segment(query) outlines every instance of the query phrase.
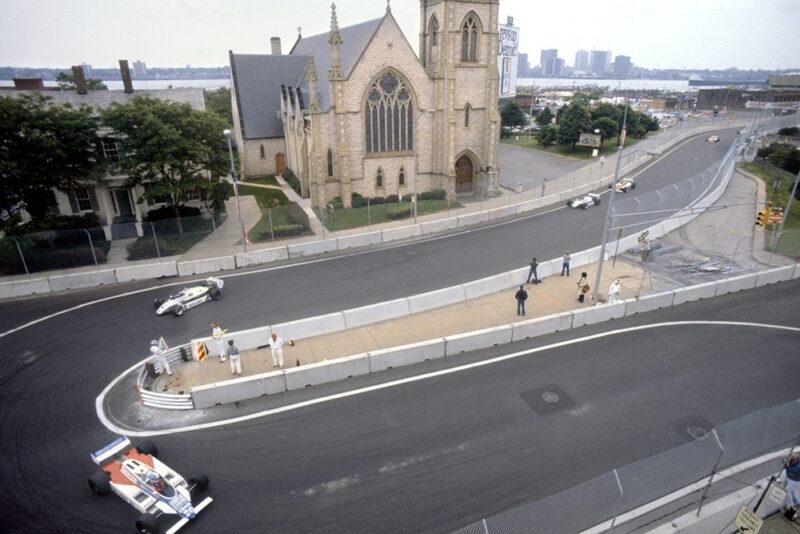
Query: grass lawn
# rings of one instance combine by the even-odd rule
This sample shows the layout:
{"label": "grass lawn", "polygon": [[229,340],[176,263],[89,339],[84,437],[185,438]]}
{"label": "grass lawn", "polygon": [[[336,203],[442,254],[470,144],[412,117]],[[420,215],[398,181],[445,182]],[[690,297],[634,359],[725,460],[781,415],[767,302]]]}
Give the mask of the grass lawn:
{"label": "grass lawn", "polygon": [[250,182],[266,185],[279,186],[278,182],[274,175],[267,175],[263,176],[252,177],[248,178],[246,182],[239,182],[240,186]]}
{"label": "grass lawn", "polygon": [[[785,208],[788,202],[795,179],[795,176],[776,167],[770,166],[764,166],[757,163],[747,163],[742,166],[745,170],[762,178],[766,186],[766,199],[775,207]],[[792,203],[791,211],[788,215],[784,214],[784,222],[783,234],[776,250],[780,254],[792,258],[800,257],[800,201],[795,198]],[[770,246],[773,231],[777,230],[779,225],[768,225],[766,229],[771,230],[766,240],[766,247]],[[777,191],[775,187],[777,179],[779,181]]]}
{"label": "grass lawn", "polygon": [[[185,253],[200,241],[212,233],[214,227],[211,220],[198,217],[184,219],[185,224],[191,220],[191,225],[184,229],[183,237],[167,228],[156,229],[157,241],[157,248],[154,241],[149,223],[145,223],[145,233],[135,241],[127,245],[128,260],[135,260],[178,255]],[[168,220],[164,224],[170,224],[174,221]],[[219,217],[217,224],[223,219]]]}
{"label": "grass lawn", "polygon": [[[292,217],[291,213],[298,214],[303,210],[294,203],[290,202],[281,190],[258,188],[239,183],[239,195],[250,195],[254,196],[262,212],[261,219],[248,232],[248,237],[251,242],[259,242],[270,241],[272,237],[271,228],[290,225],[298,224],[298,216]],[[306,235],[311,234],[309,226],[304,223],[305,231],[291,236]],[[274,236],[278,239],[290,236]],[[272,226],[269,225],[271,216]]]}
{"label": "grass lawn", "polygon": [[[401,206],[408,208],[412,207],[410,202],[400,202],[375,205],[369,207],[342,209],[334,210],[333,215],[326,209],[324,215],[320,215],[319,209],[315,207],[315,212],[328,230],[334,231],[367,226],[371,224],[379,224],[399,220],[390,218],[388,214],[390,208]],[[458,201],[446,200],[418,200],[418,215],[423,215],[463,207]],[[412,222],[411,216],[403,218]]]}
{"label": "grass lawn", "polygon": [[[248,186],[243,183],[239,183],[239,194],[243,196],[254,196],[258,204],[262,209],[275,207],[288,204],[289,200],[281,190],[271,189],[266,189],[258,187]],[[233,188],[230,184],[230,194],[233,195]]]}
{"label": "grass lawn", "polygon": [[[530,137],[526,134],[514,135],[508,137],[502,138],[500,142],[526,148],[530,148],[557,155],[579,159],[592,159],[592,148],[590,147],[562,145],[555,144],[547,146],[543,146],[538,143],[535,136]],[[601,149],[598,156],[607,156],[615,154],[617,150],[617,137],[606,139]],[[629,147],[634,145],[641,140],[627,136],[625,146]]]}

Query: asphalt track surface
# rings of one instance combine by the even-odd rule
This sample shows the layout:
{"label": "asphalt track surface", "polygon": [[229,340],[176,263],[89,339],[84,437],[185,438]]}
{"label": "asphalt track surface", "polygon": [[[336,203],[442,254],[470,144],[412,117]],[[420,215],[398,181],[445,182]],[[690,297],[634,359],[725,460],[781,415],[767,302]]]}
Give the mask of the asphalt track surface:
{"label": "asphalt track surface", "polygon": [[[746,328],[696,326],[626,334],[553,350],[537,357],[516,359],[224,427],[157,438],[164,459],[186,475],[198,469],[210,474],[215,502],[192,528],[193,532],[397,532],[446,531],[526,501],[548,495],[614,467],[674,446],[683,439],[669,423],[688,410],[715,424],[798,397],[797,333]],[[5,532],[115,532],[131,528],[137,513],[115,497],[99,500],[89,493],[86,478],[94,467],[87,454],[114,438],[97,420],[93,401],[106,384],[145,354],[149,338],[160,335],[177,342],[206,333],[211,319],[235,330],[310,316],[404,296],[475,279],[526,264],[532,254],[545,258],[597,245],[605,209],[563,210],[419,243],[226,277],[226,299],[196,308],[179,319],[152,315],[151,298],[170,290],[146,291],[80,308],[1,337],[3,366],[0,370],[0,504]],[[686,309],[698,308],[697,318],[761,322],[783,309],[779,323],[798,327],[796,282],[662,312],[659,321],[687,320]],[[734,134],[725,131],[717,145],[694,139],[649,168],[638,180],[636,194],[669,179],[694,175],[722,156]],[[76,304],[155,284],[142,284],[1,303],[0,314],[4,332]],[[581,406],[595,406],[579,418],[566,411],[539,417],[520,400],[521,393],[555,383]],[[607,325],[558,336],[562,339],[605,329]],[[522,349],[517,346],[496,348],[495,353]],[[486,353],[465,358],[485,359]],[[754,366],[755,353],[763,364]]]}

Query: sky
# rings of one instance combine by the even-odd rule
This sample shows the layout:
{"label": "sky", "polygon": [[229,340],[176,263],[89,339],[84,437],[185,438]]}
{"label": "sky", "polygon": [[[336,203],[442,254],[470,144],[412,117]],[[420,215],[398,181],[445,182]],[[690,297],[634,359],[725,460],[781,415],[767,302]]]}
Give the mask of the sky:
{"label": "sky", "polygon": [[[0,0],[0,66],[61,68],[86,62],[96,68],[118,67],[118,59],[141,60],[151,67],[200,66],[216,67],[228,65],[228,53],[270,53],[270,37],[281,37],[284,54],[288,52],[301,26],[304,37],[330,30],[330,0]],[[577,49],[611,50],[612,56],[629,55],[635,65],[647,68],[706,69],[800,69],[800,0],[527,0],[500,0],[500,21],[504,23],[509,15],[520,29],[520,52],[527,53],[532,66],[538,64],[541,49],[556,48],[569,67],[573,65]],[[335,0],[340,28],[384,16],[386,0]],[[392,12],[415,51],[418,44],[420,0],[391,0]]]}

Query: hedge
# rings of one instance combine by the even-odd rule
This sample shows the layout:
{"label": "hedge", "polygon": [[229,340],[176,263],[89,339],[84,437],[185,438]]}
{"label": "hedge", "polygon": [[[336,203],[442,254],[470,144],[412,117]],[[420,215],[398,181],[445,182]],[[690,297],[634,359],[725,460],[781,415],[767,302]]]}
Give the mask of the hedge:
{"label": "hedge", "polygon": [[393,219],[400,219],[409,218],[411,214],[412,210],[411,206],[407,205],[401,205],[388,208],[386,213],[388,218]]}

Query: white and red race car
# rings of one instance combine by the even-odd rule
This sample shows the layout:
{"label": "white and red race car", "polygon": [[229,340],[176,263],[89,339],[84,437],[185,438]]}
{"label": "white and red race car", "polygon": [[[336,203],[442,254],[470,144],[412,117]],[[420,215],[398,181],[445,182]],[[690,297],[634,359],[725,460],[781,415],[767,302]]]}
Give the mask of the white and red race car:
{"label": "white and red race car", "polygon": [[209,479],[203,474],[194,475],[187,480],[158,459],[157,447],[151,441],[144,441],[134,448],[126,437],[120,437],[111,443],[91,454],[92,460],[102,468],[88,479],[89,486],[94,493],[102,495],[112,491],[130,504],[142,514],[136,522],[136,529],[144,534],[161,532],[166,520],[165,516],[173,516],[177,520],[166,532],[170,534],[176,532],[214,500],[207,496],[195,505],[192,498],[207,488]]}
{"label": "white and red race car", "polygon": [[[615,187],[616,192],[621,193],[625,193],[635,188],[635,183],[633,179],[628,177],[624,177],[617,181]],[[609,189],[612,187],[609,185]]]}

